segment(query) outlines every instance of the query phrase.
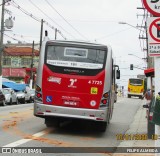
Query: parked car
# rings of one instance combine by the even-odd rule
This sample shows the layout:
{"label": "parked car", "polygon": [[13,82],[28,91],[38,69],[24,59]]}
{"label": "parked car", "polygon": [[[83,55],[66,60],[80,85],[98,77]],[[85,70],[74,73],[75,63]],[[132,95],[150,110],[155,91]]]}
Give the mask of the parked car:
{"label": "parked car", "polygon": [[0,89],[0,104],[3,106],[7,105],[5,103],[5,97],[2,91]]}
{"label": "parked car", "polygon": [[147,131],[148,139],[152,139],[152,138],[155,133],[155,125],[152,121],[153,117],[153,113],[155,104],[155,97],[153,96],[149,105],[145,104],[144,106],[143,104],[143,108],[144,108],[148,109],[147,120]]}
{"label": "parked car", "polygon": [[30,89],[28,89],[24,91],[25,95],[25,102],[31,102],[31,98]]}
{"label": "parked car", "polygon": [[5,104],[10,104],[11,106],[13,102],[14,103],[18,104],[18,102],[17,95],[13,89],[9,88],[2,88],[2,91],[5,97]]}
{"label": "parked car", "polygon": [[30,102],[34,102],[35,90],[36,89],[30,89],[29,94],[30,92]]}
{"label": "parked car", "polygon": [[23,103],[24,105],[25,101],[25,95],[24,91],[17,91],[16,94],[17,94],[17,98],[19,103]]}
{"label": "parked car", "polygon": [[25,97],[25,101],[30,103],[34,101],[35,89],[30,89],[30,87],[26,86],[25,91],[24,89]]}
{"label": "parked car", "polygon": [[20,103],[31,102],[34,100],[34,91],[31,89],[27,88],[26,90],[22,91],[18,91],[17,94],[18,100]]}

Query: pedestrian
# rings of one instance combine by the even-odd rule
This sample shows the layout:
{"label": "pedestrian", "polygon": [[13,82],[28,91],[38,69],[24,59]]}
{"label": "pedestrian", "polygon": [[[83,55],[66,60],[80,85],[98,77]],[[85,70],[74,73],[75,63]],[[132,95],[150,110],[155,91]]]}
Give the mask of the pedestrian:
{"label": "pedestrian", "polygon": [[147,89],[146,93],[144,95],[145,99],[149,102],[151,101],[152,97],[152,93],[151,89]]}
{"label": "pedestrian", "polygon": [[146,119],[148,117],[149,109],[148,111],[150,104],[151,100],[153,95],[151,89],[147,89],[147,90],[144,95],[144,96],[146,100],[146,104],[148,107],[148,109],[146,111]]}

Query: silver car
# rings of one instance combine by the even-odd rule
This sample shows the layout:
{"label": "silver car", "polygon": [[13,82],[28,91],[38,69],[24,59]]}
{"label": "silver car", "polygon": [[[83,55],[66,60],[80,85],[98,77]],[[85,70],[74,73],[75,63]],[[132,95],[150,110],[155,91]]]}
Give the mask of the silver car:
{"label": "silver car", "polygon": [[13,89],[9,88],[3,88],[2,91],[5,97],[5,104],[10,104],[11,105],[13,103],[19,104],[18,103],[17,95]]}

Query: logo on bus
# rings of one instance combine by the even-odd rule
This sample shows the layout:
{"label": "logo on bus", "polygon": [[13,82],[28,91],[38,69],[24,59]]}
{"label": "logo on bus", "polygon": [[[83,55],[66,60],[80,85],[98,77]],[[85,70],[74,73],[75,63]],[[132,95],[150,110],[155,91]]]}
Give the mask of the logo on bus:
{"label": "logo on bus", "polygon": [[92,100],[90,103],[90,105],[94,107],[95,105],[96,107],[96,101]]}
{"label": "logo on bus", "polygon": [[52,102],[52,96],[46,96],[46,102]]}
{"label": "logo on bus", "polygon": [[91,94],[98,94],[98,88],[95,87],[91,87]]}
{"label": "logo on bus", "polygon": [[61,84],[61,78],[55,77],[50,76],[49,78],[48,76],[48,81],[51,82],[52,82],[56,83]]}
{"label": "logo on bus", "polygon": [[77,88],[77,86],[74,86],[75,82],[77,82],[77,79],[70,79],[70,85],[68,85],[68,87],[75,88]]}

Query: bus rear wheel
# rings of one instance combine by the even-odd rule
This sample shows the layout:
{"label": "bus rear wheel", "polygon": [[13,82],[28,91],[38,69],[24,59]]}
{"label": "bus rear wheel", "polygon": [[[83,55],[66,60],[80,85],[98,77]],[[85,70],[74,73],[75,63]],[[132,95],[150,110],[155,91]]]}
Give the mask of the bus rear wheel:
{"label": "bus rear wheel", "polygon": [[46,117],[45,119],[45,123],[47,127],[59,127],[60,125],[60,121],[56,118],[50,117]]}
{"label": "bus rear wheel", "polygon": [[107,127],[107,122],[96,122],[96,129],[100,132],[105,132]]}
{"label": "bus rear wheel", "polygon": [[143,96],[139,96],[139,99],[143,99]]}

